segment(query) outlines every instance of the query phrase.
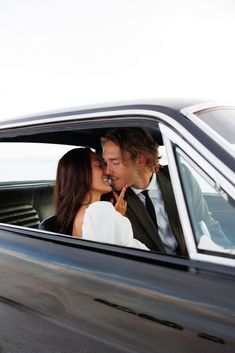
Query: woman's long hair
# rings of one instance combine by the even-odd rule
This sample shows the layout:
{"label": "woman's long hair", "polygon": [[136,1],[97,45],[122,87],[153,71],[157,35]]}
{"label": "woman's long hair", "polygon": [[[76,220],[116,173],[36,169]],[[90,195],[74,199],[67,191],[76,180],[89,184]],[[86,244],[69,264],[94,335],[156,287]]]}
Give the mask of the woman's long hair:
{"label": "woman's long hair", "polygon": [[59,233],[72,235],[72,230],[73,222],[77,212],[83,204],[85,197],[91,188],[92,179],[91,156],[92,151],[88,148],[77,148],[69,151],[59,160],[54,193],[55,201],[55,207],[57,230]]}

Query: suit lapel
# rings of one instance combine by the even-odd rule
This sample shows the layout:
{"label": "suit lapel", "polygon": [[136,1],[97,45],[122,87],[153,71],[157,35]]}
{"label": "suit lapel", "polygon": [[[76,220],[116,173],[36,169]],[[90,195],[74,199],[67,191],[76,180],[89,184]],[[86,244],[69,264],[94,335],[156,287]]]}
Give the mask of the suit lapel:
{"label": "suit lapel", "polygon": [[[172,212],[172,207],[174,207],[173,192],[173,191],[168,175],[168,171],[164,170],[164,172],[162,171],[156,174],[158,183],[159,186],[161,191],[165,206],[169,219],[170,220]],[[164,169],[166,168],[165,166]]]}
{"label": "suit lapel", "polygon": [[130,217],[130,219],[133,219],[133,215],[134,215],[138,222],[141,223],[142,227],[144,228],[145,234],[143,234],[143,238],[147,236],[155,245],[161,252],[165,252],[162,242],[159,236],[156,228],[144,205],[143,204],[140,200],[138,196],[135,194],[131,188],[128,188],[126,192],[125,197],[127,201],[128,208],[127,211],[127,217],[131,216]]}

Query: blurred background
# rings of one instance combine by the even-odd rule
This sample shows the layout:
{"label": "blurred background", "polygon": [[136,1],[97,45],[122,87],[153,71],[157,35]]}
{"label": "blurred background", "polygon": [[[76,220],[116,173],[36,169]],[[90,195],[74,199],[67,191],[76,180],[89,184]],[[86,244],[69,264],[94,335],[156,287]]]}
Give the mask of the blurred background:
{"label": "blurred background", "polygon": [[235,103],[234,89],[235,75],[235,48],[234,44],[235,30],[235,0],[74,0],[0,0],[0,41],[1,45],[0,64],[0,119],[4,120],[11,117],[50,110],[89,104],[155,98],[197,98]]}

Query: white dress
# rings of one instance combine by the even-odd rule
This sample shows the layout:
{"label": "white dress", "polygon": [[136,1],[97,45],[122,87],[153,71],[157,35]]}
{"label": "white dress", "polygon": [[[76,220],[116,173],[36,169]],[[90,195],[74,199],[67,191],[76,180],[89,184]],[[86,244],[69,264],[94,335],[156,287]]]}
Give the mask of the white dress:
{"label": "white dress", "polygon": [[82,229],[82,239],[125,246],[137,248],[145,250],[149,250],[145,245],[133,237],[133,233],[130,221],[125,217],[115,210],[114,206],[110,202],[102,201],[98,201],[91,204],[86,210],[84,217]]}

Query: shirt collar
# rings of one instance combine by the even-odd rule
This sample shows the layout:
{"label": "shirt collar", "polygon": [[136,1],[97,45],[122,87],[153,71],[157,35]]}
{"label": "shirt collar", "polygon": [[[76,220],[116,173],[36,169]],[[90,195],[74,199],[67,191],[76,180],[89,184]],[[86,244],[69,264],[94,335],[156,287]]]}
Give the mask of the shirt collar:
{"label": "shirt collar", "polygon": [[137,195],[143,191],[143,190],[156,191],[157,191],[157,186],[156,173],[153,173],[151,180],[148,186],[144,189],[139,189],[132,187],[131,188],[136,195]]}

